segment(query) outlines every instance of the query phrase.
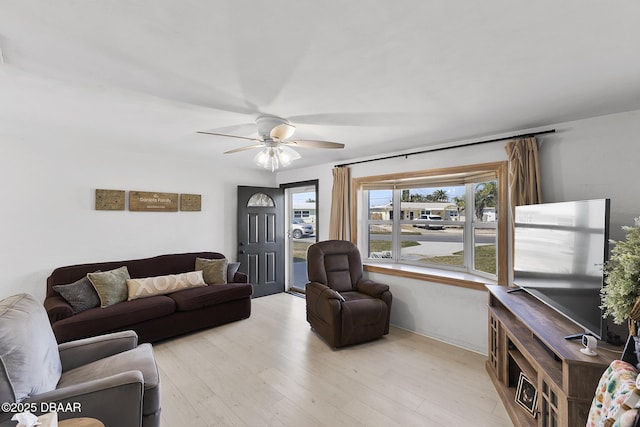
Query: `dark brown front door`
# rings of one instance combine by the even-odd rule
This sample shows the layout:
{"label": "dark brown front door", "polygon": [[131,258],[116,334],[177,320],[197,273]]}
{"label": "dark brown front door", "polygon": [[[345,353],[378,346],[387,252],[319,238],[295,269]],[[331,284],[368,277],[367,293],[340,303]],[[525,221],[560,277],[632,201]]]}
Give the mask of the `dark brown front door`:
{"label": "dark brown front door", "polygon": [[283,292],[285,283],[284,272],[285,251],[284,246],[285,233],[284,218],[284,189],[276,188],[238,186],[238,260],[241,264],[240,270],[248,275],[249,281],[254,286],[253,297],[258,297]]}

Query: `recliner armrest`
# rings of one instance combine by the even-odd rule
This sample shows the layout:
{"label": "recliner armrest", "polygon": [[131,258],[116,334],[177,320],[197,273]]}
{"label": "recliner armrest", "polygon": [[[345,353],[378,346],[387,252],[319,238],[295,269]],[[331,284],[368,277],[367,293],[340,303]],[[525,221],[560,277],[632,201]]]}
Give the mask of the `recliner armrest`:
{"label": "recliner armrest", "polygon": [[311,282],[306,284],[306,298],[307,310],[315,313],[321,318],[328,322],[333,319],[332,323],[336,324],[341,309],[342,301],[339,295],[334,290],[323,284],[316,282]]}
{"label": "recliner armrest", "polygon": [[59,354],[61,359],[63,372],[88,363],[126,351],[136,348],[138,344],[138,336],[133,330],[125,331],[107,334],[63,343],[58,345]]}
{"label": "recliner armrest", "polygon": [[365,279],[359,281],[356,285],[356,289],[357,291],[368,295],[372,297],[380,298],[384,293],[389,291],[389,285],[383,284],[369,280],[363,280]]}
{"label": "recliner armrest", "polygon": [[46,409],[51,405],[62,404],[64,409],[58,413],[60,419],[83,417],[89,417],[98,419],[108,426],[139,427],[142,422],[142,414],[144,386],[143,374],[137,370],[133,370],[95,380],[58,389],[38,395],[34,398],[25,400],[24,402],[36,402],[42,405]]}
{"label": "recliner armrest", "polygon": [[308,282],[305,287],[306,289],[313,288],[317,293],[319,298],[328,299],[336,299],[344,302],[344,298],[340,294],[329,287],[325,285],[318,282]]}

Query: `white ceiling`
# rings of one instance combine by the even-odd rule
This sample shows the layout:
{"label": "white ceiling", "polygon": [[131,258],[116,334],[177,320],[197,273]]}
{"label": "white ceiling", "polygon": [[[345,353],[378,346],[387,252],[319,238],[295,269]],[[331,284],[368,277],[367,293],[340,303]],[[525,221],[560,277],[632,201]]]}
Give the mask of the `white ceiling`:
{"label": "white ceiling", "polygon": [[[425,148],[429,145],[531,128],[610,113],[640,109],[640,2],[536,1],[330,0],[317,1],[299,0],[173,0],[0,0],[0,46],[4,61],[0,66],[0,135],[20,136],[25,141],[66,141],[133,151],[168,150],[180,155],[219,158],[224,151],[252,144],[241,140],[195,134],[199,129],[255,137],[254,119],[261,113],[283,116],[297,126],[296,138],[344,142],[345,150],[298,149],[303,158],[293,163],[294,167]],[[227,164],[252,166],[253,150],[224,156]]]}

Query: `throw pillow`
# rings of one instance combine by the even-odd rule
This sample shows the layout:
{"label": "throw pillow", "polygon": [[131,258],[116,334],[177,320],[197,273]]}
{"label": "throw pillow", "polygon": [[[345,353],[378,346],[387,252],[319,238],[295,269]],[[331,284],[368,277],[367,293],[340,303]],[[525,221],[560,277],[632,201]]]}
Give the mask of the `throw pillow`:
{"label": "throw pillow", "polygon": [[76,314],[91,308],[98,307],[100,304],[100,299],[96,291],[87,276],[86,276],[70,284],[54,285],[53,289],[57,292],[69,303]]}
{"label": "throw pillow", "polygon": [[145,278],[129,279],[126,281],[128,289],[128,300],[130,300],[157,295],[162,295],[189,288],[207,286],[204,280],[202,271],[191,272],[173,275],[168,275]]}
{"label": "throw pillow", "polygon": [[18,294],[0,301],[0,402],[6,403],[19,402],[34,395],[45,393],[54,390],[61,376],[62,368],[56,340],[43,304],[30,295],[26,294]]}
{"label": "throw pillow", "polygon": [[130,277],[127,267],[125,266],[116,269],[104,272],[90,273],[87,276],[95,289],[100,299],[100,307],[104,308],[127,300],[128,294],[128,290],[126,282]]}
{"label": "throw pillow", "polygon": [[195,270],[202,270],[204,279],[208,285],[223,284],[227,284],[227,268],[228,260],[224,258],[222,259],[212,259],[196,258],[195,265]]}
{"label": "throw pillow", "polygon": [[591,427],[609,425],[613,425],[616,420],[624,410],[635,406],[638,401],[638,397],[635,393],[637,372],[632,364],[619,360],[614,360],[605,371],[600,378],[588,416],[586,426]]}
{"label": "throw pillow", "polygon": [[229,262],[227,268],[227,283],[231,283],[235,281],[234,277],[239,268],[240,264],[240,262]]}

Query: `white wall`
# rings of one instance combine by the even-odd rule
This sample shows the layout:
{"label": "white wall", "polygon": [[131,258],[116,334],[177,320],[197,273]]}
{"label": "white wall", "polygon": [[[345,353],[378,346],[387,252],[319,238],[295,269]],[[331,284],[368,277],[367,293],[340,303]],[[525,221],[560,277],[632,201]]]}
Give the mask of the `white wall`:
{"label": "white wall", "polygon": [[[230,259],[236,260],[236,185],[266,185],[275,179],[270,172],[247,170],[240,175],[234,170],[227,170],[210,159],[185,160],[176,155],[114,151],[97,151],[80,142],[25,141],[19,137],[3,136],[0,160],[0,193],[3,202],[0,217],[0,270],[2,274],[0,285],[0,298],[20,292],[28,292],[40,299],[44,298],[46,278],[55,267],[86,262],[113,261],[190,251],[215,251],[223,253]],[[94,206],[96,188],[202,194],[202,212],[177,212],[173,213],[114,211],[95,211]]]}
{"label": "white wall", "polygon": [[[207,250],[220,251],[235,260],[236,246],[236,185],[267,185],[319,179],[319,239],[327,239],[332,181],[332,164],[280,171],[275,177],[270,173],[248,169],[239,174],[218,165],[211,159],[185,160],[178,157],[119,151],[96,151],[85,146],[82,141],[36,141],[3,135],[0,159],[0,193],[3,202],[0,212],[0,270],[2,274],[0,298],[19,292],[28,292],[43,299],[46,278],[54,267],[76,263],[127,259],[177,252]],[[635,190],[640,174],[637,163],[640,156],[640,111],[625,113],[554,125],[558,133],[543,137],[540,153],[543,178],[543,196],[546,202],[605,197],[612,198],[612,238],[622,238],[621,226],[631,224],[634,217],[640,215],[640,198]],[[486,352],[486,293],[422,281],[372,273],[372,278],[390,284],[395,298],[392,313],[392,324],[480,352]],[[94,211],[95,188],[203,194],[202,212],[155,213]],[[503,141],[484,145],[352,166],[352,177],[506,160]]]}
{"label": "white wall", "polygon": [[540,159],[543,178],[542,192],[545,202],[606,198],[611,198],[611,238],[620,240],[625,235],[620,226],[633,224],[633,218],[640,216],[640,196],[637,189],[640,181],[640,110],[635,111],[556,125],[557,134],[545,138],[540,151]]}
{"label": "white wall", "polygon": [[[606,197],[611,198],[612,218],[612,238],[621,238],[620,226],[632,224],[634,216],[640,216],[640,198],[634,188],[640,180],[640,169],[636,164],[640,158],[640,111],[625,113],[553,125],[540,129],[555,128],[558,133],[542,136],[540,153],[543,199],[547,202],[575,200]],[[371,278],[389,284],[394,295],[391,320],[394,325],[482,353],[487,352],[487,296],[485,292],[380,274],[370,274]],[[506,160],[505,141],[488,144],[356,165],[352,166],[351,177],[356,177]],[[319,178],[320,222],[319,240],[327,238],[332,180],[331,169],[334,165],[328,164],[313,168],[281,171],[277,177],[279,184]],[[488,136],[482,140],[521,132],[516,130],[508,134]]]}

